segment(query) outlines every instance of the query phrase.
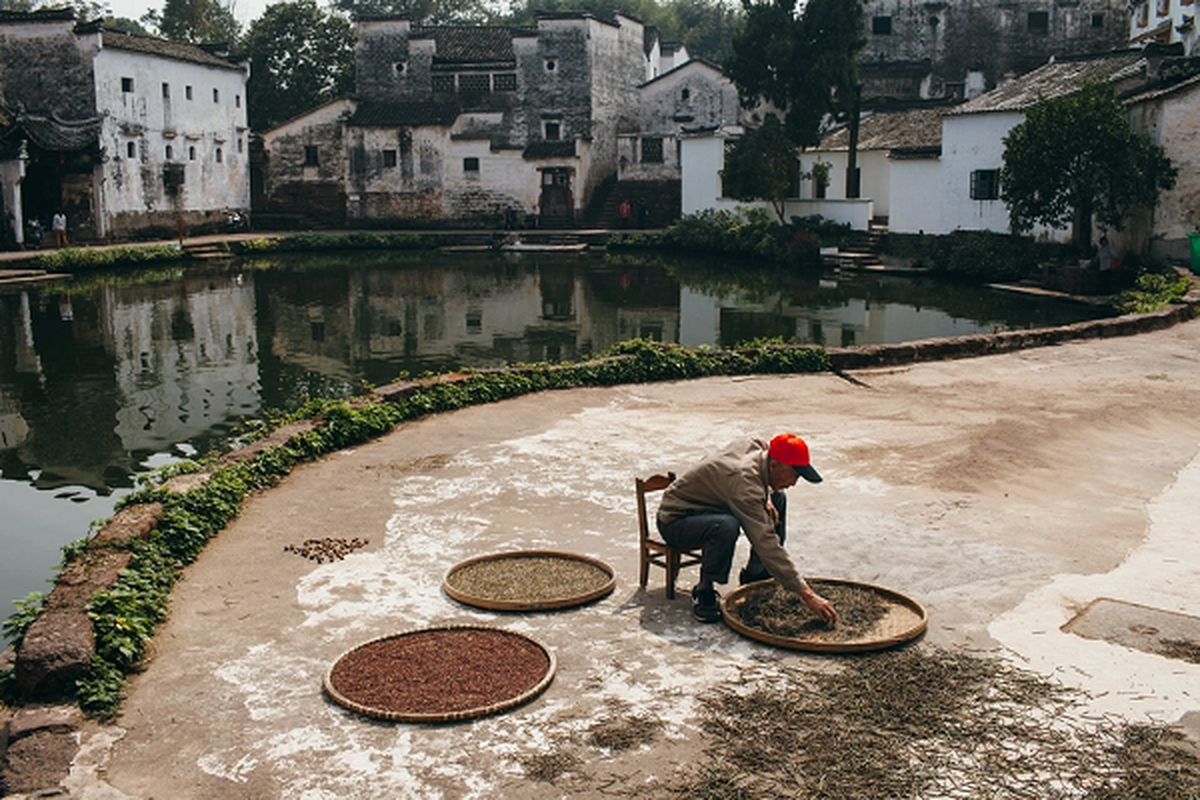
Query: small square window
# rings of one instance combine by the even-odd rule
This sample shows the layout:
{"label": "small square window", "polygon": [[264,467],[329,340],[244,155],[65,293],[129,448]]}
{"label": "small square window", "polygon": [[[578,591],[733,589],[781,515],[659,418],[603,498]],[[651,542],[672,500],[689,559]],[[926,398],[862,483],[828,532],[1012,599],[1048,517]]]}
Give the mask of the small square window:
{"label": "small square window", "polygon": [[185,96],[187,100],[193,100],[193,87],[189,85],[185,87]]}
{"label": "small square window", "polygon": [[892,35],[892,16],[875,16],[872,20],[872,33],[875,35]]}
{"label": "small square window", "polygon": [[241,98],[240,94],[236,95],[235,96],[235,107],[237,108],[241,108]]}
{"label": "small square window", "polygon": [[165,145],[165,159],[170,161],[173,157],[173,149],[172,145]]}
{"label": "small square window", "polygon": [[464,172],[473,172],[478,173],[480,168],[479,157],[465,157],[463,160],[463,166]]}
{"label": "small square window", "polygon": [[556,141],[561,139],[561,123],[557,121],[546,121],[544,124],[544,138],[549,141]]}
{"label": "small square window", "polygon": [[1104,26],[1104,14],[1097,13],[1091,15],[1091,27],[1094,29],[1102,29]]}
{"label": "small square window", "polygon": [[383,168],[395,168],[397,164],[397,151],[392,149],[382,150]]}
{"label": "small square window", "polygon": [[218,147],[215,151],[215,159],[217,163],[223,163],[223,152],[222,148]]}
{"label": "small square window", "polygon": [[136,142],[132,141],[128,141],[126,146],[127,154],[127,158],[137,158],[137,149]]}
{"label": "small square window", "polygon": [[236,144],[237,152],[242,154],[244,145],[243,144],[243,140],[239,137]]}
{"label": "small square window", "polygon": [[130,93],[134,91],[134,80],[129,77],[121,77],[121,88],[123,93]]}
{"label": "small square window", "polygon": [[196,150],[195,146],[189,146],[188,150],[188,154],[189,160],[193,161],[196,160]]}
{"label": "small square window", "polygon": [[1049,14],[1045,11],[1033,11],[1028,13],[1028,31],[1032,33],[1048,33],[1049,29]]}
{"label": "small square window", "polygon": [[437,75],[433,75],[431,79],[432,91],[435,93],[453,93],[455,90],[455,80],[453,75],[448,75],[441,74]]}
{"label": "small square window", "polygon": [[517,87],[517,78],[515,73],[498,73],[493,76],[493,89],[498,92],[507,91],[516,91]]}
{"label": "small square window", "polygon": [[490,91],[490,74],[464,74],[459,76],[459,90],[463,92],[469,92],[482,93]]}
{"label": "small square window", "polygon": [[544,62],[545,70],[548,72],[554,72],[557,68],[557,63],[555,59],[551,58],[547,58]]}
{"label": "small square window", "polygon": [[971,173],[970,194],[971,199],[980,200],[999,200],[1000,194],[999,170],[976,170]]}
{"label": "small square window", "polygon": [[644,163],[663,163],[663,141],[661,137],[645,137],[641,139],[642,155],[641,161]]}
{"label": "small square window", "polygon": [[212,93],[214,103],[219,103],[219,89],[213,88]]}
{"label": "small square window", "polygon": [[1170,0],[1158,0],[1157,5],[1157,12],[1158,16],[1170,16]]}
{"label": "small square window", "polygon": [[314,167],[319,166],[318,147],[311,145],[306,145],[304,148],[304,161],[303,166],[308,167]]}
{"label": "small square window", "polygon": [[404,74],[406,70],[406,62],[401,61],[395,62],[393,66],[395,74],[400,75]]}
{"label": "small square window", "polygon": [[161,84],[161,94],[162,98],[166,99],[170,99],[170,88],[168,83],[165,82]]}

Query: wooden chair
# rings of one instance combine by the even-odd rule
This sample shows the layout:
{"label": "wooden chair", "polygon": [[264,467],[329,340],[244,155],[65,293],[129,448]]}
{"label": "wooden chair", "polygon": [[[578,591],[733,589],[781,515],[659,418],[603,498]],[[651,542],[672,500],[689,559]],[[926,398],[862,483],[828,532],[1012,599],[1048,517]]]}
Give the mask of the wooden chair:
{"label": "wooden chair", "polygon": [[665,490],[676,478],[674,473],[654,475],[644,479],[638,477],[635,481],[639,527],[640,571],[640,586],[644,588],[647,584],[651,564],[664,569],[666,573],[666,597],[674,600],[676,578],[682,568],[702,563],[702,548],[687,549],[672,547],[659,538],[656,531],[652,534],[647,514],[646,493]]}

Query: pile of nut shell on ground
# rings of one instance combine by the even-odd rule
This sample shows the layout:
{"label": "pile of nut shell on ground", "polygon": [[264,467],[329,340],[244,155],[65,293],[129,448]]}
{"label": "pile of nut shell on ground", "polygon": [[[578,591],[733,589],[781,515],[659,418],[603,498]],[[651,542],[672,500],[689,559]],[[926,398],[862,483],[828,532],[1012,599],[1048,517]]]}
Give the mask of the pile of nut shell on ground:
{"label": "pile of nut shell on ground", "polygon": [[354,551],[367,545],[369,540],[356,537],[351,539],[343,537],[308,538],[300,545],[285,545],[283,549],[287,552],[292,552],[322,564],[328,561],[341,560]]}

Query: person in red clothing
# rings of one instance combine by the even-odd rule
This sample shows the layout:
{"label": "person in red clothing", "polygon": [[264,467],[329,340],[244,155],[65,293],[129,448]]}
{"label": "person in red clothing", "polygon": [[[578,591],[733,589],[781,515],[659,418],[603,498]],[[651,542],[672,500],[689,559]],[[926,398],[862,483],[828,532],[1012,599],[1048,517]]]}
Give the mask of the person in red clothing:
{"label": "person in red clothing", "polygon": [[702,622],[717,622],[721,617],[715,585],[728,582],[738,537],[744,531],[754,550],[739,577],[742,584],[773,577],[783,588],[796,592],[815,614],[828,623],[836,622],[837,614],[832,604],[812,590],[800,575],[783,545],[786,535],[786,490],[803,478],[810,483],[821,483],[821,475],[812,467],[807,442],[793,433],[779,434],[768,443],[758,439],[737,441],[688,470],[665,490],[656,518],[657,528],[666,543],[677,547],[702,549],[701,577],[692,592],[693,613]]}

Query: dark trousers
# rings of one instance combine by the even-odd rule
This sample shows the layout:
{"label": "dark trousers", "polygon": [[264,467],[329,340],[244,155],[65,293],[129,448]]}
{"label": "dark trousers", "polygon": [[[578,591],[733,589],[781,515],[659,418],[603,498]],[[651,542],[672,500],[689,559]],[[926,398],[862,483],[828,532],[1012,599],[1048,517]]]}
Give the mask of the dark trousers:
{"label": "dark trousers", "polygon": [[[665,525],[658,524],[659,531],[666,543],[674,547],[689,548],[702,547],[701,576],[721,585],[728,582],[738,538],[741,533],[741,523],[733,514],[726,512],[704,512],[683,517]],[[782,490],[772,493],[772,502],[778,512],[779,523],[775,531],[782,545],[786,539],[786,495]],[[745,570],[748,579],[755,580],[769,576],[757,553],[752,551]]]}

